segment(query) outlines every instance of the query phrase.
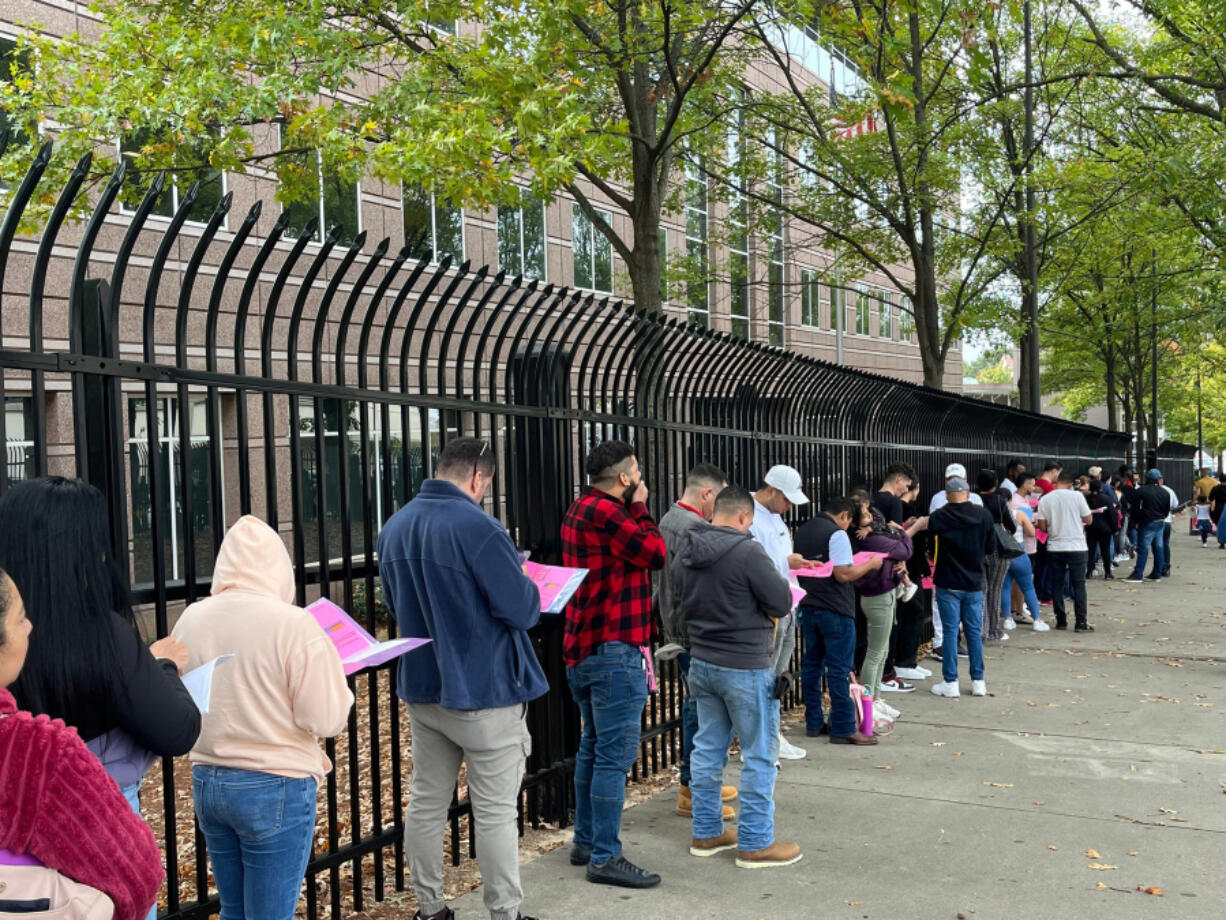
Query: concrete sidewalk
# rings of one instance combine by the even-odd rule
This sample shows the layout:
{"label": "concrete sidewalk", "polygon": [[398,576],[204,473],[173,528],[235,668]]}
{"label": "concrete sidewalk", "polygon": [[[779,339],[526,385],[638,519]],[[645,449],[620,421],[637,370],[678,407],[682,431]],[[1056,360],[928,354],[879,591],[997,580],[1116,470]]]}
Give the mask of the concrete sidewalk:
{"label": "concrete sidewalk", "polygon": [[[811,751],[806,761],[785,764],[776,789],[777,836],[800,842],[805,858],[793,867],[753,871],[735,869],[731,852],[703,860],[689,856],[690,822],[672,815],[676,788],[626,812],[622,834],[628,858],[664,876],[657,890],[632,892],[591,885],[568,862],[565,846],[523,867],[524,913],[545,920],[610,920],[866,918],[1005,918],[1159,917],[1220,918],[1226,915],[1226,666],[1215,659],[1226,654],[1226,553],[1176,536],[1174,576],[1159,583],[1090,582],[1092,635],[1019,629],[987,650],[988,699],[971,698],[965,672],[961,700],[931,696],[925,681],[915,693],[888,698],[903,714],[894,733],[873,748],[834,747],[791,728],[789,738]],[[462,920],[485,916],[479,890],[453,904]],[[1161,888],[1161,898],[1137,888]]]}

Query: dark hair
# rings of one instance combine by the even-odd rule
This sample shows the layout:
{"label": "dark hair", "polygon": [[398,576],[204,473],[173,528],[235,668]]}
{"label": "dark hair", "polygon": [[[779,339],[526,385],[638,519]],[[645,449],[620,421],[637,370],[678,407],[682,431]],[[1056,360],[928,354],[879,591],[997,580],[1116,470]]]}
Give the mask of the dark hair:
{"label": "dark hair", "polygon": [[991,469],[983,468],[977,473],[976,484],[976,490],[979,492],[987,492],[996,488],[998,484],[998,480],[996,472]]}
{"label": "dark hair", "polygon": [[121,574],[111,553],[106,499],[99,490],[83,481],[56,476],[15,483],[0,500],[0,561],[26,602],[27,614],[34,625],[27,662],[11,689],[21,709],[78,724],[78,713],[87,712],[111,697],[117,670],[114,613],[136,628]]}
{"label": "dark hair", "polygon": [[1024,461],[1018,458],[1011,458],[1007,461],[1006,468],[1006,472],[1015,470],[1019,467],[1024,466]]}
{"label": "dark hair", "polygon": [[1047,461],[1044,465],[1043,472],[1049,472],[1062,469],[1062,465],[1056,461]]}
{"label": "dark hair", "polygon": [[861,487],[857,487],[850,490],[847,497],[860,502],[871,502],[871,497],[867,489]]}
{"label": "dark hair", "polygon": [[1218,474],[1218,478],[1220,482],[1226,483],[1226,471]]}
{"label": "dark hair", "polygon": [[1015,475],[1012,479],[1016,487],[1020,488],[1026,481],[1036,479],[1035,474],[1030,472],[1022,472]]}
{"label": "dark hair", "polygon": [[832,517],[836,517],[841,514],[848,514],[855,522],[858,518],[861,502],[849,496],[834,496],[829,498],[823,503],[822,511]]}
{"label": "dark hair", "polygon": [[685,481],[686,489],[702,486],[708,486],[721,490],[727,481],[727,475],[718,467],[710,463],[699,463],[688,472]]}
{"label": "dark hair", "polygon": [[441,476],[462,475],[466,480],[478,472],[484,474],[487,478],[493,475],[495,467],[494,455],[489,440],[467,437],[458,437],[447,441],[438,459],[436,466],[436,474]]}
{"label": "dark hair", "polygon": [[913,483],[918,481],[918,477],[913,467],[908,463],[901,461],[896,461],[889,464],[885,469],[882,478],[883,485],[892,479],[900,476],[904,477]]}
{"label": "dark hair", "polygon": [[727,513],[736,513],[746,510],[754,510],[754,499],[751,493],[742,487],[735,485],[729,485],[721,490],[716,497],[714,507],[714,514]]}
{"label": "dark hair", "polygon": [[624,441],[616,440],[609,440],[597,444],[590,452],[586,461],[585,470],[589,478],[593,481],[599,481],[611,477],[614,468],[635,454],[633,447]]}
{"label": "dark hair", "polygon": [[1061,470],[1057,476],[1055,482],[1062,484],[1070,484],[1075,483],[1076,479],[1071,472]]}

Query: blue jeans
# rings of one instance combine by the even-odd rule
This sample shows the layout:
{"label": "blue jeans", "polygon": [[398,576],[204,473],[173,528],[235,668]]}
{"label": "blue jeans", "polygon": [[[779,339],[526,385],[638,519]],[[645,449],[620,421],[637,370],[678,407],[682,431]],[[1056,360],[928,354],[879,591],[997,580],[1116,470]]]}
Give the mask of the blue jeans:
{"label": "blue jeans", "polygon": [[1035,588],[1029,555],[1023,554],[1009,560],[1008,570],[1005,575],[1002,591],[1001,608],[1003,617],[1007,619],[1012,617],[1011,600],[1011,586],[1015,580],[1023,595],[1026,604],[1033,611],[1036,621],[1041,617],[1041,609]]}
{"label": "blue jeans", "polygon": [[193,798],[197,817],[207,844],[208,855],[220,897],[220,920],[293,920],[312,846],[316,813],[316,781],[312,778],[292,778],[254,771],[207,765],[193,766]]}
{"label": "blue jeans", "polygon": [[641,718],[648,693],[645,662],[639,649],[621,642],[608,642],[575,666],[567,668],[568,683],[581,714],[583,730],[575,762],[576,803],[574,829],[574,844],[591,849],[591,865],[602,865],[621,853],[620,828],[627,772],[637,760]]}
{"label": "blue jeans", "polygon": [[[984,676],[984,662],[981,635],[983,591],[967,591],[936,587],[936,597],[945,635],[956,635],[960,622],[962,627],[969,659],[972,680],[982,680]],[[942,675],[945,682],[958,682],[956,643],[942,643]]]}
{"label": "blue jeans", "polygon": [[728,760],[728,739],[733,731],[739,736],[743,760],[739,786],[741,807],[738,818],[738,849],[749,852],[770,846],[774,842],[773,795],[777,772],[775,768],[779,730],[779,708],[772,696],[775,678],[773,668],[746,670],[727,668],[696,659],[690,665],[690,683],[698,708],[699,726],[692,755],[693,836],[701,840],[717,837],[724,833],[721,796],[723,772]]}
{"label": "blue jeans", "polygon": [[1223,512],[1218,521],[1216,530],[1217,538],[1220,547],[1226,546],[1226,512]]}
{"label": "blue jeans", "polygon": [[1172,527],[1171,523],[1164,522],[1163,527],[1163,535],[1162,539],[1163,547],[1163,566],[1160,572],[1161,575],[1170,575],[1172,561],[1171,548],[1171,539]]}
{"label": "blue jeans", "polygon": [[858,714],[850,697],[849,676],[853,669],[856,637],[854,618],[811,607],[803,607],[801,611],[801,622],[805,643],[802,671],[802,684],[806,710],[806,728],[811,731],[821,730],[824,720],[821,707],[821,677],[825,674],[831,699],[830,732],[832,737],[845,737],[856,732],[858,727]]}
{"label": "blue jeans", "polygon": [[[120,787],[120,790],[135,814],[139,816],[141,812],[139,798],[139,793],[142,783],[139,781],[131,785]],[[145,920],[156,920],[158,906],[155,900],[154,904],[150,909]]]}
{"label": "blue jeans", "polygon": [[689,675],[691,663],[690,653],[681,653],[677,659],[681,681],[685,694],[682,705],[680,778],[681,786],[689,786],[691,778],[691,759],[695,737],[699,729],[698,709],[689,682]]}
{"label": "blue jeans", "polygon": [[1166,525],[1163,521],[1153,521],[1139,526],[1137,540],[1137,551],[1135,567],[1130,577],[1135,578],[1142,578],[1152,545],[1154,555],[1154,565],[1152,573],[1152,577],[1159,577],[1165,567],[1165,552],[1163,542],[1163,531]]}

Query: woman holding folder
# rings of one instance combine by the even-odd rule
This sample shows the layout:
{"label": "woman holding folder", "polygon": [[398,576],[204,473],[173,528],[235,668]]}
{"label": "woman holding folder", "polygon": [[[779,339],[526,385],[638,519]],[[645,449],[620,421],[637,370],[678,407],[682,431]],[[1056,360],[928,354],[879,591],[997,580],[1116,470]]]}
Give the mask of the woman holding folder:
{"label": "woman holding folder", "polygon": [[193,766],[193,799],[221,899],[221,920],[292,920],[313,842],[317,786],[332,766],[320,749],[318,738],[335,736],[344,729],[353,700],[337,650],[311,613],[293,604],[295,595],[292,563],[283,541],[267,524],[252,516],[243,516],[227,532],[214,568],[211,597],[187,607],[172,634],[190,648],[188,668],[195,668],[220,656],[235,656],[217,667],[200,737],[190,756]]}

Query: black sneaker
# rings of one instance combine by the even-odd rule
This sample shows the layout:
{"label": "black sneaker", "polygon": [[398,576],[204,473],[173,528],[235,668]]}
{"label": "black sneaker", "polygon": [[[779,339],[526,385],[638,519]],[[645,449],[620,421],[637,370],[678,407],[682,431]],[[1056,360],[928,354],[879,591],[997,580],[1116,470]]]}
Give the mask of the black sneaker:
{"label": "black sneaker", "polygon": [[431,915],[430,917],[424,917],[419,909],[413,914],[413,920],[435,920],[436,917],[439,920],[455,920],[454,912],[449,908],[445,908],[440,914]]}
{"label": "black sneaker", "polygon": [[591,855],[591,848],[576,844],[572,846],[569,859],[572,866],[585,866],[589,864]]}
{"label": "black sneaker", "polygon": [[640,889],[650,888],[659,884],[662,878],[658,875],[640,868],[631,863],[623,856],[619,855],[602,865],[589,864],[586,876],[589,882],[627,888]]}
{"label": "black sneaker", "polygon": [[1095,628],[1087,623],[1085,623],[1075,625],[1075,632],[1093,632]]}
{"label": "black sneaker", "polygon": [[828,723],[824,723],[819,729],[806,728],[806,737],[813,737],[828,736],[830,733],[830,728]]}

